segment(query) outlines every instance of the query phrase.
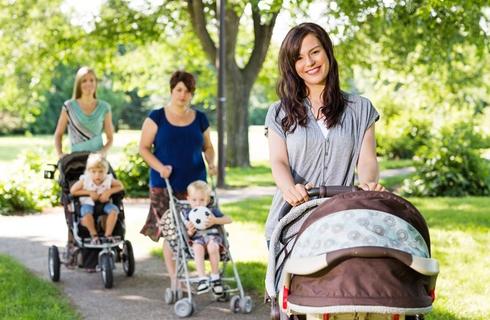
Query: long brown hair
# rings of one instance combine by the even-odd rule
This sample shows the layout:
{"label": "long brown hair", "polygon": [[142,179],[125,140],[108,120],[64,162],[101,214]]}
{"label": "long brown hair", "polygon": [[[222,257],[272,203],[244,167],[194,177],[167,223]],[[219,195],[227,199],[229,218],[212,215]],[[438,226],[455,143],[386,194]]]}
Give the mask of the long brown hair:
{"label": "long brown hair", "polygon": [[[323,105],[319,111],[324,115],[327,128],[331,128],[339,123],[343,114],[347,100],[344,94],[340,89],[337,61],[334,56],[332,42],[327,33],[321,26],[313,23],[303,23],[292,28],[288,33],[282,43],[279,53],[279,79],[277,87],[277,93],[281,101],[281,108],[285,111],[286,115],[281,121],[282,128],[286,132],[293,132],[298,125],[305,127],[308,121],[307,109],[303,105],[304,99],[308,97],[308,89],[303,80],[296,71],[295,65],[299,55],[303,39],[308,35],[311,34],[317,38],[326,52],[329,63],[329,71],[326,79],[325,88],[322,94]],[[276,116],[278,116],[280,109],[278,109]]]}
{"label": "long brown hair", "polygon": [[[93,75],[96,80],[96,89],[97,87],[97,78],[94,70],[93,69],[86,66],[83,66],[77,71],[74,83],[72,99],[77,99],[81,97],[82,93],[81,88],[81,84],[83,77],[89,73]],[[96,98],[96,91],[94,91],[94,93],[93,97]]]}

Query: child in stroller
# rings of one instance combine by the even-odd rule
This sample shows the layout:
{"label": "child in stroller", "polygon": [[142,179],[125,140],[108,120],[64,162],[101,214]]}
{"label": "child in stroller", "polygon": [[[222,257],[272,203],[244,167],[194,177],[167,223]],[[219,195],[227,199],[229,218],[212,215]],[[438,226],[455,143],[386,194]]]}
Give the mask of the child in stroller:
{"label": "child in stroller", "polygon": [[[49,248],[48,267],[49,275],[52,281],[60,281],[60,265],[64,264],[69,268],[74,265],[92,270],[100,270],[105,288],[111,288],[113,284],[113,269],[115,269],[115,262],[122,262],[124,271],[128,277],[134,273],[135,264],[133,250],[130,241],[124,239],[125,233],[124,213],[122,184],[113,181],[109,184],[117,189],[98,195],[92,194],[98,201],[93,201],[94,205],[84,207],[80,198],[84,198],[70,193],[71,188],[80,183],[80,178],[86,171],[86,164],[89,157],[89,152],[76,152],[65,156],[55,165],[51,165],[53,169],[44,171],[45,178],[52,180],[57,169],[59,170],[59,184],[62,190],[61,199],[65,212],[66,221],[69,229],[73,236],[74,249],[63,253],[61,260],[58,247],[53,245]],[[116,176],[109,163],[103,160],[103,169],[101,175],[105,171],[106,163],[108,176]],[[112,216],[115,221],[111,221],[110,216],[104,222],[104,206],[107,212],[120,212]],[[97,155],[92,155],[88,165],[92,168],[92,160],[100,164],[101,157]],[[82,211],[88,216],[92,218],[92,225],[88,222],[82,222]],[[103,242],[97,240],[102,233],[109,237],[109,242],[105,237]],[[108,202],[109,195],[112,203],[109,207],[99,201]],[[90,183],[90,179],[82,178],[85,182]],[[73,188],[76,194],[77,187]]]}
{"label": "child in stroller", "polygon": [[110,198],[113,194],[124,190],[122,183],[113,177],[113,175],[108,173],[109,169],[108,161],[103,158],[101,154],[94,153],[89,155],[87,161],[85,174],[80,176],[79,180],[71,187],[70,191],[73,196],[84,196],[79,198],[81,205],[81,222],[89,231],[92,238],[91,244],[99,244],[100,242],[95,225],[94,218],[94,212],[95,200],[103,204],[103,211],[107,216],[107,220],[105,224],[105,241],[113,242],[112,233],[116,223],[119,210],[117,206],[110,202]]}
{"label": "child in stroller", "polygon": [[[189,317],[195,310],[195,305],[193,301],[193,293],[202,293],[209,290],[209,284],[204,271],[205,250],[203,243],[199,244],[199,233],[209,225],[214,225],[211,229],[217,229],[208,236],[208,254],[212,267],[211,275],[212,279],[211,284],[213,288],[211,292],[215,300],[230,303],[230,310],[235,313],[239,312],[250,313],[253,307],[252,299],[245,295],[237,269],[230,252],[228,238],[222,224],[231,222],[230,218],[225,216],[221,217],[218,208],[218,200],[214,186],[210,192],[208,185],[204,181],[196,183],[204,188],[205,192],[196,192],[192,186],[188,190],[188,200],[177,200],[174,195],[169,180],[165,179],[170,201],[169,208],[162,216],[159,223],[159,229],[172,250],[175,261],[177,274],[170,287],[165,289],[165,303],[170,304],[175,303],[174,308],[175,314],[180,317]],[[207,212],[209,216],[214,215],[207,224],[194,218],[193,210],[198,211],[204,214]],[[187,262],[193,259],[195,260],[198,277],[190,277]],[[224,276],[228,263],[232,266],[233,276]],[[207,204],[208,208],[197,206]],[[232,293],[238,293],[239,295],[230,296]],[[192,201],[195,208],[191,208]],[[198,252],[193,252],[195,247]],[[188,293],[186,298],[184,292]],[[213,255],[217,253],[217,258]]]}
{"label": "child in stroller", "polygon": [[[188,199],[191,208],[184,213],[184,217],[187,221],[186,225],[187,233],[191,238],[192,248],[194,252],[194,258],[198,275],[200,278],[197,289],[197,293],[200,294],[209,291],[208,277],[206,277],[204,268],[205,254],[208,254],[211,267],[211,273],[210,280],[213,292],[217,295],[223,294],[223,287],[220,278],[219,270],[220,250],[222,248],[223,238],[216,226],[231,223],[232,219],[224,214],[217,208],[211,208],[211,212],[205,207],[210,203],[211,189],[207,183],[198,179],[187,186]],[[207,217],[206,221],[196,220],[190,221],[188,217],[194,213],[198,214],[203,211],[202,217]],[[199,225],[202,221],[204,229]]]}

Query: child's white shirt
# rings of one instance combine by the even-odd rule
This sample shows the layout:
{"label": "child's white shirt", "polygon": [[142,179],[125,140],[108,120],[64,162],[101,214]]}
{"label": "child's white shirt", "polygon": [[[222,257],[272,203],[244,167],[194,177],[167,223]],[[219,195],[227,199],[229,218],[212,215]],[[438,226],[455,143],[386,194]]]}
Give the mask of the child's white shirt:
{"label": "child's white shirt", "polygon": [[[104,180],[103,181],[100,185],[96,185],[93,181],[90,176],[86,175],[81,175],[79,179],[83,184],[83,189],[89,191],[94,191],[98,194],[100,195],[101,194],[105,191],[111,188],[112,183],[113,179],[114,179],[112,174],[107,174]],[[83,196],[84,197],[80,197],[80,203],[83,205],[93,205],[95,204],[91,197]]]}

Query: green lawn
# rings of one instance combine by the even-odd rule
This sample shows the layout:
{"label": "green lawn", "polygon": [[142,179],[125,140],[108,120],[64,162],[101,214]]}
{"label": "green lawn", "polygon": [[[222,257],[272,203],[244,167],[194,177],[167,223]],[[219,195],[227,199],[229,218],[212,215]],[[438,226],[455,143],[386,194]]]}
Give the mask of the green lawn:
{"label": "green lawn", "polygon": [[11,258],[0,254],[0,319],[9,319],[13,320],[22,319],[80,319],[80,317],[70,304],[67,298],[62,295],[55,286],[47,281],[38,278],[29,272],[22,266]]}
{"label": "green lawn", "polygon": [[380,170],[395,169],[409,167],[413,166],[413,160],[409,159],[396,159],[398,160],[386,159],[383,158],[379,159],[379,164]]}

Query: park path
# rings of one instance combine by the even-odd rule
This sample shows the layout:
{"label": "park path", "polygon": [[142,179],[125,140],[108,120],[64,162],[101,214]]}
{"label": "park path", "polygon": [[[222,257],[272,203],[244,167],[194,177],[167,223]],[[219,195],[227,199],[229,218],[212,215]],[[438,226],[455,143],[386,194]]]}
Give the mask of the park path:
{"label": "park path", "polygon": [[[163,261],[150,255],[151,249],[155,248],[155,243],[140,234],[139,230],[145,221],[149,205],[147,200],[125,200],[125,207],[127,231],[126,236],[133,244],[136,262],[136,270],[133,277],[126,277],[119,263],[114,273],[114,289],[103,289],[100,273],[89,274],[79,270],[70,270],[62,266],[60,282],[56,284],[65,293],[84,319],[122,320],[139,319],[179,319],[174,315],[173,307],[165,304],[163,300],[164,289],[170,285]],[[56,207],[40,214],[21,216],[0,216],[0,253],[8,254],[18,260],[36,275],[49,281],[47,266],[48,249],[51,245],[64,246],[66,239],[66,233],[59,230],[66,230],[62,208]],[[202,295],[197,300],[197,309],[193,315],[192,319],[269,319],[269,306],[262,303],[262,297],[252,296],[255,304],[253,313],[248,315],[230,313],[227,303],[211,302],[209,295]],[[275,187],[254,187],[250,188],[225,190],[217,189],[220,203],[230,202],[273,194]],[[413,168],[385,170],[380,176],[387,177],[413,172]]]}
{"label": "park path", "polygon": [[[155,248],[156,244],[139,233],[148,212],[148,200],[127,200],[125,204],[125,209],[127,230],[126,237],[133,244],[136,262],[136,270],[133,277],[126,277],[119,262],[114,273],[114,289],[104,289],[100,273],[89,274],[80,270],[70,270],[62,266],[60,282],[56,284],[68,297],[83,319],[123,320],[138,319],[180,319],[174,315],[173,305],[166,305],[163,299],[164,291],[169,285],[168,277],[162,260],[150,255],[151,249]],[[60,230],[66,230],[62,208],[56,207],[40,214],[21,216],[0,216],[0,253],[10,255],[23,264],[32,272],[41,278],[49,280],[47,263],[48,249],[51,245],[64,246],[66,239],[66,233]],[[228,307],[228,303],[212,302],[211,296],[205,294],[196,299],[197,309],[191,319],[268,319],[269,307],[261,302],[262,297],[252,296],[255,306],[251,314],[233,314]],[[221,203],[272,193],[273,188],[243,189],[239,192],[218,190]]]}

